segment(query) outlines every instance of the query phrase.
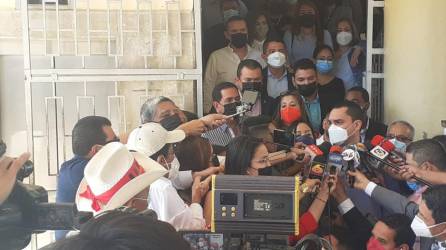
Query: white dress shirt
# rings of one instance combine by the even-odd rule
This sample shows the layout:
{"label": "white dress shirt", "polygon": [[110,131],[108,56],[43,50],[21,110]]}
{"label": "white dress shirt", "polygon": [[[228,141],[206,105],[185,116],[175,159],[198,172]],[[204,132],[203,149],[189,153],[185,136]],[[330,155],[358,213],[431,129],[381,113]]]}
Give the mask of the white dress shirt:
{"label": "white dress shirt", "polygon": [[205,221],[203,217],[203,210],[200,204],[194,203],[189,206],[182,200],[173,186],[170,180],[164,177],[161,177],[150,185],[149,198],[149,203],[148,208],[154,210],[157,214],[159,220],[167,222],[174,226],[176,230],[201,230],[205,229]]}
{"label": "white dress shirt", "polygon": [[[203,92],[204,110],[205,112],[209,111],[212,105],[212,91],[214,87],[218,84],[222,82],[230,82],[234,83],[237,75],[237,68],[241,60],[237,54],[233,50],[230,46],[225,47],[215,51],[211,54],[207,63],[204,79],[203,88]],[[248,52],[244,59],[253,59],[259,62],[263,69],[266,65],[265,61],[261,58],[261,52],[257,50],[252,48],[248,45]]]}

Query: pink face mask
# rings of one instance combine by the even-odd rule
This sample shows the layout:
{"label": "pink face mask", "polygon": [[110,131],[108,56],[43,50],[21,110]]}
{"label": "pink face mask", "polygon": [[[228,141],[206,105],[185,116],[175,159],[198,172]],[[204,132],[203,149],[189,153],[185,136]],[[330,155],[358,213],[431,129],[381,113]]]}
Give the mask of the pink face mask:
{"label": "pink face mask", "polygon": [[367,250],[385,250],[384,248],[376,238],[372,236],[369,240],[367,244]]}

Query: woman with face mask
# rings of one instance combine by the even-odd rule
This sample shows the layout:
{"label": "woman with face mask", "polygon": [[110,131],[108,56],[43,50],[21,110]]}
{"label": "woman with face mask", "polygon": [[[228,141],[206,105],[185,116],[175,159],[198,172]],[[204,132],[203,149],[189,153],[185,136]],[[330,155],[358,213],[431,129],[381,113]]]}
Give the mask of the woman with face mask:
{"label": "woman with face mask", "polygon": [[325,44],[333,48],[333,45],[330,33],[322,28],[320,21],[319,11],[314,3],[308,0],[300,0],[296,6],[295,19],[293,25],[291,26],[291,30],[285,32],[283,39],[289,52],[289,59],[291,64],[293,64],[297,61],[304,58],[311,58],[314,50],[317,46]]}
{"label": "woman with face mask", "polygon": [[295,128],[298,123],[302,121],[308,123],[308,119],[305,107],[302,100],[297,92],[292,91],[288,91],[279,97],[279,105],[275,116],[272,123],[276,128],[284,130],[291,129]]}
{"label": "woman with face mask", "polygon": [[233,139],[227,147],[226,157],[225,162],[225,174],[240,175],[247,175],[258,176],[261,170],[271,166],[268,150],[262,141],[253,137],[243,135]]}
{"label": "woman with face mask", "polygon": [[335,76],[343,80],[345,89],[347,90],[355,86],[362,86],[362,75],[365,69],[365,57],[362,48],[358,45],[359,39],[356,29],[351,20],[343,18],[337,22],[337,29],[335,47],[335,56],[337,64],[335,71]]}
{"label": "woman with face mask", "polygon": [[272,29],[271,23],[266,13],[259,12],[252,15],[248,15],[248,21],[249,29],[248,27],[249,32],[249,36],[252,40],[251,43],[251,47],[263,52],[263,44],[266,40],[274,35],[274,33]]}
{"label": "woman with face mask", "polygon": [[343,81],[339,78],[335,76],[335,58],[334,51],[329,46],[323,45],[318,47],[314,50],[313,57],[317,69],[318,91],[319,97],[323,99],[330,100],[331,103],[338,103],[345,99],[345,90]]}

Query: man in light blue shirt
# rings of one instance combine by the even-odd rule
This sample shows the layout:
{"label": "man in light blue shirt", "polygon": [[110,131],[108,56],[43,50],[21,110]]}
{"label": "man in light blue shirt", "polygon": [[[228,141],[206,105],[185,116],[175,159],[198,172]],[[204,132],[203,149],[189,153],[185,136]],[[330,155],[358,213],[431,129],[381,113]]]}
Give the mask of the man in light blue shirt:
{"label": "man in light blue shirt", "polygon": [[283,93],[289,90],[294,89],[292,82],[292,74],[288,72],[287,65],[288,65],[287,61],[288,57],[286,48],[284,42],[280,39],[275,38],[271,38],[266,40],[263,45],[263,52],[262,57],[267,63],[267,67],[263,71],[264,87],[266,87],[265,92],[271,97],[275,99],[279,97],[281,93]]}

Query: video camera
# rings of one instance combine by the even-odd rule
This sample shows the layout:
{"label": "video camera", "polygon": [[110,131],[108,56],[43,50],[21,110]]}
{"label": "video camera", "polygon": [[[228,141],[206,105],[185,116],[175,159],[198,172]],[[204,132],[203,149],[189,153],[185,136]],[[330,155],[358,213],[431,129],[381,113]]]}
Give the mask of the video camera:
{"label": "video camera", "polygon": [[[72,230],[79,227],[78,226],[92,217],[92,213],[82,212],[78,212],[74,203],[64,203],[58,204],[52,203],[48,203],[48,193],[43,187],[34,185],[25,184],[20,181],[29,176],[34,170],[32,161],[27,161],[18,173],[16,183],[11,193],[8,198],[0,207],[0,240],[2,249],[22,249],[28,245],[31,239],[31,234],[36,233],[41,233],[47,230]],[[6,145],[0,140],[0,158],[6,151]]]}
{"label": "video camera", "polygon": [[251,233],[290,234],[298,235],[299,231],[299,177],[251,176],[225,175],[214,175],[212,178],[212,184],[211,197],[212,203],[211,232]]}

